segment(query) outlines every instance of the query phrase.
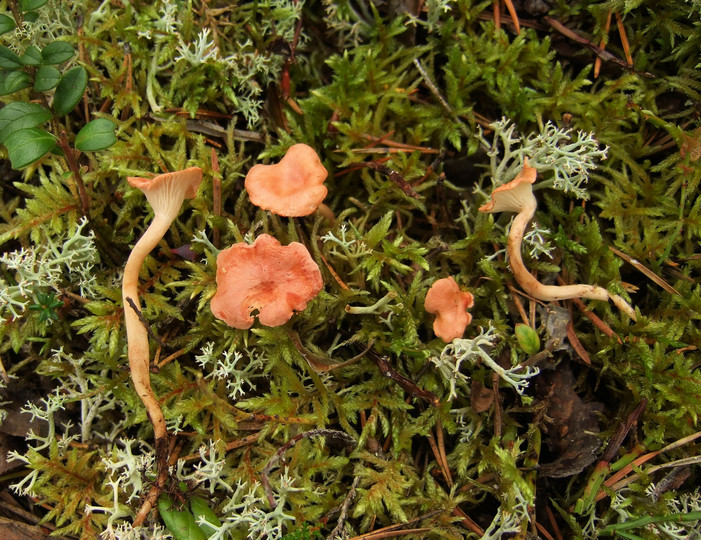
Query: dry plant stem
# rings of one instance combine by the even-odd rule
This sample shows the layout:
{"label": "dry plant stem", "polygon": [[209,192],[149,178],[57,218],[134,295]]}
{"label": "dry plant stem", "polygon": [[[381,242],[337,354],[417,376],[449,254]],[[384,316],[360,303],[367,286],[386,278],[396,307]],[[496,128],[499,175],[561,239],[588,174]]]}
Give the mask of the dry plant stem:
{"label": "dry plant stem", "polygon": [[70,146],[68,142],[65,130],[62,130],[59,137],[58,142],[66,157],[67,162],[70,169],[77,189],[81,204],[82,215],[87,216],[89,207],[89,198],[76,160],[74,151]]}
{"label": "dry plant stem", "polygon": [[546,301],[555,301],[576,298],[584,298],[606,302],[610,299],[617,307],[635,321],[636,317],[634,309],[618,295],[610,293],[604,288],[595,285],[579,284],[555,286],[542,284],[527,271],[522,258],[521,249],[522,241],[526,228],[533,217],[537,204],[534,197],[531,203],[530,200],[515,217],[510,230],[507,246],[507,253],[510,266],[517,282],[526,292],[535,298]]}
{"label": "dry plant stem", "polygon": [[[213,212],[215,216],[220,217],[222,212],[221,197],[221,176],[217,153],[214,148],[211,149],[212,179],[213,201]],[[218,228],[214,228],[213,233],[213,243],[215,247],[220,248],[220,232]]]}
{"label": "dry plant stem", "polygon": [[130,307],[130,299],[139,310],[140,306],[138,291],[138,278],[140,269],[147,255],[153,250],[169,228],[173,221],[163,216],[156,214],[153,221],[134,247],[125,266],[122,289],[128,345],[128,354],[131,376],[137,393],[145,406],[154,430],[156,451],[157,455],[166,449],[167,439],[167,432],[165,420],[160,406],[150,384],[148,332],[140,320],[137,311]]}
{"label": "dry plant stem", "polygon": [[23,21],[24,23],[22,12],[19,7],[17,0],[9,0],[8,5],[13,15],[13,17],[18,28],[21,30],[23,26]]}
{"label": "dry plant stem", "polygon": [[[609,10],[607,16],[604,30],[605,36],[608,36],[610,29],[612,12],[613,11]],[[594,78],[598,78],[602,60],[598,55],[595,60],[594,69]],[[605,49],[607,38],[603,36],[599,43],[599,47],[602,51]]]}

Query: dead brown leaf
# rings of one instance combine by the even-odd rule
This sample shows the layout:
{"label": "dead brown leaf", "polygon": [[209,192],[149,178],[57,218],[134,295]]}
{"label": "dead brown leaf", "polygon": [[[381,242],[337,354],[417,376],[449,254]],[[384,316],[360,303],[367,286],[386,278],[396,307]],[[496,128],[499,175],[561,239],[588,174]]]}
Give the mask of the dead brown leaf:
{"label": "dead brown leaf", "polygon": [[546,420],[541,427],[546,435],[544,440],[556,456],[554,461],[541,465],[539,471],[542,476],[561,478],[578,474],[597,459],[596,453],[601,446],[601,441],[597,434],[600,430],[598,422],[598,412],[603,409],[603,404],[596,402],[586,402],[574,391],[575,379],[569,366],[561,364],[556,371],[543,373],[538,382],[538,392],[542,397],[540,401],[546,403]]}

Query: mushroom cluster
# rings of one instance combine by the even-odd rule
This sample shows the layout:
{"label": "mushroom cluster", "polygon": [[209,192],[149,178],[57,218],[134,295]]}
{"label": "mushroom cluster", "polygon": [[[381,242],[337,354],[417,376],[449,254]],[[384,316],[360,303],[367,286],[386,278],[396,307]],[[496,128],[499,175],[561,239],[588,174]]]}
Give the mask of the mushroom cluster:
{"label": "mushroom cluster", "polygon": [[252,315],[255,311],[261,324],[272,327],[279,326],[287,322],[295,312],[305,309],[308,302],[318,294],[323,285],[321,273],[306,247],[301,243],[293,242],[283,247],[278,240],[267,234],[262,234],[251,244],[237,243],[219,253],[217,259],[217,291],[210,304],[213,314],[230,326],[239,329],[249,329],[255,321]]}
{"label": "mushroom cluster", "polygon": [[489,202],[478,209],[483,212],[495,213],[504,211],[517,213],[509,231],[507,247],[507,255],[512,272],[518,284],[532,297],[546,301],[551,301],[581,298],[603,301],[611,300],[617,307],[632,319],[636,320],[635,310],[618,295],[609,292],[600,286],[584,284],[557,286],[543,284],[533,277],[524,264],[521,252],[521,246],[525,230],[536,212],[537,204],[532,188],[537,174],[536,169],[530,166],[525,158],[523,168],[512,181],[494,189]]}

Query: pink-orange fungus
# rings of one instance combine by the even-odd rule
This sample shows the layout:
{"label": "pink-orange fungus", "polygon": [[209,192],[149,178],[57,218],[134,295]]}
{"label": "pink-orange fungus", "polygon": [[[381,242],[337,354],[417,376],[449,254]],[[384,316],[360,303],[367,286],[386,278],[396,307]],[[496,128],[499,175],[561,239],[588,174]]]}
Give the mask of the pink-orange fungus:
{"label": "pink-orange fungus", "polygon": [[492,193],[490,201],[479,208],[480,212],[496,213],[506,211],[515,212],[519,212],[526,206],[530,206],[536,204],[531,185],[535,182],[537,174],[537,170],[529,165],[528,160],[524,158],[524,166],[519,172],[513,180],[494,189]]}
{"label": "pink-orange fungus", "polygon": [[474,305],[474,299],[471,293],[461,290],[453,277],[441,278],[433,283],[425,298],[425,308],[428,313],[437,314],[433,326],[435,334],[447,343],[462,336],[466,327],[471,322],[472,317],[466,310]]}
{"label": "pink-orange fungus", "polygon": [[292,317],[294,311],[304,310],[308,302],[318,294],[324,284],[320,271],[304,244],[295,242],[283,247],[278,240],[268,234],[261,234],[253,244],[238,243],[220,252],[217,258],[217,291],[211,302],[211,310],[215,316],[233,328],[248,329],[254,324],[252,312],[256,311],[261,324],[271,327],[282,325]]}
{"label": "pink-orange fungus", "polygon": [[270,165],[258,164],[251,168],[245,179],[245,187],[253,204],[280,216],[305,216],[314,212],[329,192],[323,184],[328,174],[315,150],[305,144],[300,143],[290,147],[279,163]]}

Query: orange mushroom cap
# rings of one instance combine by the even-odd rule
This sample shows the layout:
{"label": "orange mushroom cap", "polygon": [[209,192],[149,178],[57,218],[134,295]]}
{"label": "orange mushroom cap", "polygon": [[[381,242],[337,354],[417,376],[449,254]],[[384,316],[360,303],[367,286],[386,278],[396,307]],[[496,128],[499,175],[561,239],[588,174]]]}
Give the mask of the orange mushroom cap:
{"label": "orange mushroom cap", "polygon": [[532,191],[532,185],[535,181],[537,173],[536,169],[530,166],[527,159],[524,159],[524,166],[514,179],[509,182],[494,189],[491,195],[491,200],[487,203],[479,208],[479,211],[484,212],[494,213],[506,211],[516,212],[520,212],[525,206],[535,204],[535,198]]}
{"label": "orange mushroom cap", "polygon": [[176,217],[179,212],[185,198],[193,198],[196,194],[203,177],[203,170],[198,167],[191,167],[184,170],[160,174],[152,178],[130,177],[126,178],[130,185],[142,191],[156,214],[162,214],[172,219]]}
{"label": "orange mushroom cap", "polygon": [[426,296],[424,305],[427,312],[437,315],[433,325],[434,333],[447,343],[462,336],[466,327],[471,322],[472,317],[466,310],[474,305],[474,298],[471,293],[461,290],[453,277],[441,278],[433,283]]}
{"label": "orange mushroom cap", "polygon": [[268,234],[261,234],[253,244],[238,243],[220,252],[217,258],[217,291],[210,304],[213,315],[230,326],[240,329],[249,329],[254,321],[251,313],[258,309],[258,318],[262,325],[273,327],[282,325],[292,317],[294,311],[300,311],[306,308],[308,302],[318,294],[324,284],[320,271],[304,244],[295,242],[283,247],[278,240]]}
{"label": "orange mushroom cap", "polygon": [[313,213],[329,192],[323,184],[328,174],[314,149],[305,144],[295,144],[289,148],[279,163],[270,165],[258,164],[251,168],[245,179],[245,187],[253,204],[261,208],[282,216],[305,216]]}

